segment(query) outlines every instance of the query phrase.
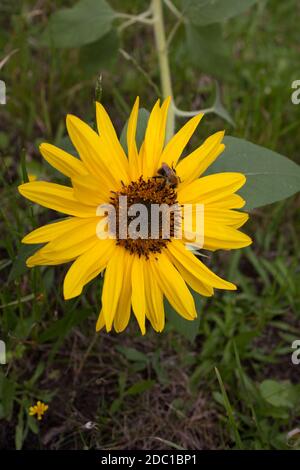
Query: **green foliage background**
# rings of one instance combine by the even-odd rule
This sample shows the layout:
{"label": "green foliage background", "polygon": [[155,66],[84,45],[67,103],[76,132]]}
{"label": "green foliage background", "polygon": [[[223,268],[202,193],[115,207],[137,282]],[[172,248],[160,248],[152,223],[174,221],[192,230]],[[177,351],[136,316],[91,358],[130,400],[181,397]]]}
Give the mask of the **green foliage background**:
{"label": "green foliage background", "polygon": [[[140,95],[143,107],[150,109],[159,91],[159,73],[151,26],[131,25],[120,35],[116,29],[127,19],[118,17],[113,12],[139,13],[149,7],[146,0],[112,0],[110,8],[98,0],[99,15],[94,14],[92,23],[79,21],[73,35],[63,22],[61,43],[55,45],[49,27],[58,41],[62,8],[74,8],[74,1],[2,1],[0,5],[0,60],[12,51],[16,51],[0,71],[0,77],[7,83],[8,101],[0,110],[1,210],[0,274],[1,278],[0,314],[0,336],[7,344],[7,365],[0,365],[0,448],[94,448],[181,448],[192,449],[215,448],[270,449],[299,448],[299,438],[289,439],[288,433],[299,426],[299,367],[291,363],[292,341],[300,338],[299,247],[299,197],[262,207],[257,207],[296,192],[298,181],[294,162],[299,163],[300,107],[291,103],[291,82],[299,78],[299,6],[296,0],[228,1],[227,15],[220,9],[203,12],[203,1],[174,2],[192,21],[177,26],[170,49],[172,76],[177,105],[187,110],[213,106],[218,79],[221,96],[215,114],[207,114],[192,144],[225,127],[227,134],[262,146],[289,157],[291,162],[274,165],[275,154],[247,146],[248,164],[260,166],[261,174],[245,189],[250,208],[256,207],[245,230],[255,239],[252,247],[234,252],[215,253],[206,262],[240,287],[238,293],[220,293],[211,300],[201,300],[198,324],[171,323],[173,313],[169,312],[170,322],[164,333],[158,335],[150,331],[142,338],[134,322],[123,335],[94,335],[94,327],[100,303],[99,279],[87,288],[80,299],[63,302],[61,288],[65,267],[28,270],[23,262],[37,247],[21,246],[20,239],[32,228],[54,219],[56,215],[20,199],[15,187],[31,172],[40,178],[64,182],[62,177],[42,161],[37,149],[42,140],[67,148],[70,144],[65,133],[65,114],[73,113],[93,123],[95,82],[101,74],[101,99],[112,115],[120,135],[136,95]],[[210,171],[220,171],[219,164],[238,171],[244,143],[227,136],[227,151],[233,160],[223,160]],[[27,408],[38,399],[49,403],[49,410],[41,424],[28,416]],[[167,13],[167,31],[172,32],[173,17]],[[273,179],[264,180],[266,160]],[[70,22],[75,9],[66,16]],[[82,21],[88,10],[79,13]]]}

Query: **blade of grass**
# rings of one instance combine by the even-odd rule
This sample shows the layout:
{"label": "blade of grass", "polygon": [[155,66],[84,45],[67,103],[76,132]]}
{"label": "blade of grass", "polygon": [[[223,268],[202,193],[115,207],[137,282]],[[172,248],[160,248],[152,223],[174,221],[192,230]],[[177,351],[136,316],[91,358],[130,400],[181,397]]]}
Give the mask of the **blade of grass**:
{"label": "blade of grass", "polygon": [[241,439],[236,422],[234,416],[233,410],[230,403],[227,393],[225,389],[224,384],[218,369],[215,366],[215,370],[221,391],[224,402],[224,404],[227,414],[229,422],[230,427],[234,435],[236,444],[239,450],[243,450],[243,445]]}

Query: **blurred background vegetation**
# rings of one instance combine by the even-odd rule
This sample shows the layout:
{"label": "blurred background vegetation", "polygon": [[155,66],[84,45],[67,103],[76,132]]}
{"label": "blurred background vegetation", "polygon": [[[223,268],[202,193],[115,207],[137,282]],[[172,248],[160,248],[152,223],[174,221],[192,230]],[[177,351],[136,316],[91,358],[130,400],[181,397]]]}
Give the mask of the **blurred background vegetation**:
{"label": "blurred background vegetation", "polygon": [[[137,93],[146,109],[150,109],[159,93],[160,83],[152,30],[148,25],[129,26],[121,37],[115,30],[94,44],[65,50],[42,46],[42,37],[50,15],[59,8],[74,5],[74,1],[26,0],[0,0],[0,61],[12,53],[0,71],[0,77],[7,85],[7,104],[0,107],[1,219],[0,264],[1,286],[0,308],[1,312],[0,337],[7,345],[7,365],[0,365],[0,447],[35,449],[85,449],[96,448],[119,449],[213,449],[217,448],[270,449],[300,448],[300,423],[300,366],[291,364],[292,342],[300,338],[299,197],[254,210],[245,230],[254,238],[253,246],[247,249],[210,255],[207,261],[217,272],[240,285],[237,293],[220,292],[211,299],[202,301],[200,323],[195,335],[182,335],[170,326],[160,335],[149,330],[143,338],[133,320],[123,335],[93,334],[100,302],[98,278],[79,299],[64,302],[61,288],[66,266],[26,269],[24,261],[36,247],[21,246],[20,239],[31,229],[56,218],[56,214],[22,200],[15,188],[27,175],[58,182],[64,180],[42,160],[38,150],[39,142],[46,141],[66,147],[65,115],[70,112],[91,123],[94,118],[95,84],[101,74],[102,99],[120,133]],[[249,11],[222,23],[221,27],[209,26],[193,33],[192,47],[186,47],[187,37],[183,26],[178,24],[170,49],[173,84],[177,105],[185,109],[207,108],[214,102],[216,78],[220,86],[223,103],[235,126],[212,113],[205,117],[194,142],[220,129],[277,151],[300,163],[300,107],[291,103],[291,82],[299,78],[300,35],[299,30],[300,6],[298,0],[260,0]],[[110,0],[114,10],[136,14],[148,9],[147,0]],[[50,405],[42,423],[28,416],[28,409],[39,398]],[[167,32],[172,30],[173,18],[167,13]]]}

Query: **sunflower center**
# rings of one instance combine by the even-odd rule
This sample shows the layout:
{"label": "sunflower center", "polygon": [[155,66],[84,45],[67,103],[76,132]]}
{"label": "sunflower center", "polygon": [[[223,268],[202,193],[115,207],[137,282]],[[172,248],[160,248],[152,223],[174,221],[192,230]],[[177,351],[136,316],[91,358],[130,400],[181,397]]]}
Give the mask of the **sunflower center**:
{"label": "sunflower center", "polygon": [[117,244],[124,247],[132,254],[137,254],[141,256],[149,257],[150,253],[159,253],[167,244],[174,235],[175,229],[179,215],[179,206],[177,202],[177,195],[174,187],[169,184],[164,177],[151,178],[144,180],[141,176],[139,180],[132,182],[127,186],[123,185],[122,189],[111,196],[111,204],[114,206],[116,215],[116,234]]}

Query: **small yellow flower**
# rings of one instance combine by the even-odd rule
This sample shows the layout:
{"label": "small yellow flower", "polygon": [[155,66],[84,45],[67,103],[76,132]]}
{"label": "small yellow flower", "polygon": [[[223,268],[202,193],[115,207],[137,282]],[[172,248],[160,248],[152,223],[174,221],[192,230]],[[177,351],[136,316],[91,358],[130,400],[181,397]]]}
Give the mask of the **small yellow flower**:
{"label": "small yellow flower", "polygon": [[29,172],[28,177],[29,182],[32,182],[37,180],[37,175],[33,174],[34,173],[30,173]]}
{"label": "small yellow flower", "polygon": [[42,402],[41,401],[37,401],[37,404],[33,406],[29,407],[29,415],[32,416],[37,415],[37,419],[40,420],[41,420],[44,414],[48,409],[48,405],[46,405]]}

